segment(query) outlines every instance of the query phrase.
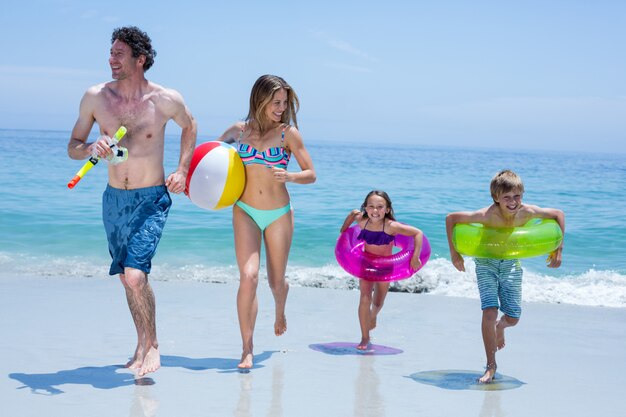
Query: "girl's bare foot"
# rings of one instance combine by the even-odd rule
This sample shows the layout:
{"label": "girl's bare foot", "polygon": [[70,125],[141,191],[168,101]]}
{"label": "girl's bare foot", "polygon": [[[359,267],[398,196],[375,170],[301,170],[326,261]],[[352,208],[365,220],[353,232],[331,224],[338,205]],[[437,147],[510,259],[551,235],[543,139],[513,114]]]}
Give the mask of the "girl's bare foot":
{"label": "girl's bare foot", "polygon": [[370,319],[370,330],[372,330],[376,328],[377,324],[377,314],[372,313],[372,315]]}
{"label": "girl's bare foot", "polygon": [[358,350],[363,350],[361,351],[370,350],[371,348],[370,338],[363,338],[356,348]]}

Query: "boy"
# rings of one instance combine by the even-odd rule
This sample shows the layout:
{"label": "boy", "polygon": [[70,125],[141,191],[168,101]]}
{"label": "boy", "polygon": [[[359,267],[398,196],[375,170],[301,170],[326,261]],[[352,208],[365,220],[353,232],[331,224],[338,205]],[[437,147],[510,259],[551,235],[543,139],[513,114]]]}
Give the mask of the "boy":
{"label": "boy", "polygon": [[[497,368],[495,356],[497,350],[501,349],[505,346],[504,329],[518,324],[521,313],[521,291],[522,269],[519,259],[507,260],[497,259],[475,258],[477,280],[483,313],[482,318],[482,334],[487,362],[485,374],[477,381],[481,383],[490,383],[493,379]],[[560,210],[552,208],[542,208],[532,205],[522,204],[524,186],[520,177],[510,170],[501,170],[491,181],[490,190],[494,204],[472,212],[456,212],[448,214],[446,218],[446,229],[452,263],[458,271],[465,271],[463,257],[457,252],[452,243],[452,234],[454,226],[458,223],[481,223],[487,227],[497,228],[522,226],[533,218],[555,219],[564,233],[565,229],[564,213]],[[548,267],[557,268],[561,265],[562,244],[547,257]],[[498,321],[498,308],[504,313]]]}

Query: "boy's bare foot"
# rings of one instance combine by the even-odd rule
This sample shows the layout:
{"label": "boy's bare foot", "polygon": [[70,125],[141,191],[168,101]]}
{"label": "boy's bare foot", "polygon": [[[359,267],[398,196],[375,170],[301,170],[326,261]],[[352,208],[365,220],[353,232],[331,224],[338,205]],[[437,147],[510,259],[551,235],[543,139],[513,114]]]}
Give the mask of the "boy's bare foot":
{"label": "boy's bare foot", "polygon": [[274,325],[275,329],[275,334],[276,336],[280,336],[286,332],[287,328],[287,323],[286,316],[282,314],[281,318],[277,317]]}
{"label": "boy's bare foot", "polygon": [[144,358],[138,373],[139,376],[143,376],[148,373],[156,371],[160,368],[160,354],[158,348],[151,347]]}
{"label": "boy's bare foot", "polygon": [[244,351],[242,354],[241,360],[239,364],[238,363],[238,368],[243,369],[248,369],[252,368],[253,364],[253,353],[251,352]]}
{"label": "boy's bare foot", "polygon": [[500,319],[496,324],[496,346],[497,350],[502,350],[505,346],[505,338],[504,333],[505,327],[501,326]]}
{"label": "boy's bare foot", "polygon": [[363,350],[361,351],[370,350],[371,348],[370,338],[363,338],[356,348],[358,350]]}
{"label": "boy's bare foot", "polygon": [[487,364],[487,366],[484,374],[481,378],[477,379],[479,384],[484,384],[491,383],[494,379],[497,367],[498,366],[494,363],[495,364]]}

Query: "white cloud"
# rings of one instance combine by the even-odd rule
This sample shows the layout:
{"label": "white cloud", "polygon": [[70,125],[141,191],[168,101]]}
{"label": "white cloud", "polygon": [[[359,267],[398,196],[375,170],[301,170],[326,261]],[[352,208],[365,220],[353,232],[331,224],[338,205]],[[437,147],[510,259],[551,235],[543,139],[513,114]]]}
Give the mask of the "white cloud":
{"label": "white cloud", "polygon": [[327,43],[333,48],[347,53],[352,55],[366,59],[370,61],[376,61],[366,53],[358,49],[349,43],[345,41],[333,39],[327,39]]}
{"label": "white cloud", "polygon": [[334,49],[347,54],[364,59],[370,61],[375,62],[378,61],[367,53],[357,48],[350,43],[346,41],[334,38],[330,36],[324,32],[315,32],[314,37],[322,40],[329,46]]}
{"label": "white cloud", "polygon": [[354,72],[367,73],[371,73],[372,69],[365,67],[346,64],[337,63],[331,62],[327,62],[323,64],[328,67],[336,69],[349,71]]}

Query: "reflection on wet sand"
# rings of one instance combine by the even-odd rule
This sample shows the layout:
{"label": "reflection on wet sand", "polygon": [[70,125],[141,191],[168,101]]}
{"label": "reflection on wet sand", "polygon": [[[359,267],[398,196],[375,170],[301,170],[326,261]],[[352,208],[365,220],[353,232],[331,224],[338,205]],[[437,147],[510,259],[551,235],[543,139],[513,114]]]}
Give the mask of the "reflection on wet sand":
{"label": "reflection on wet sand", "polygon": [[358,359],[360,363],[357,377],[354,384],[355,388],[354,407],[354,417],[383,417],[385,414],[385,404],[384,399],[380,393],[380,379],[375,368],[376,356],[363,356]]}
{"label": "reflection on wet sand", "polygon": [[[269,417],[282,417],[283,413],[282,397],[284,385],[284,372],[282,363],[278,362],[273,366],[272,371],[271,398],[269,407],[266,415]],[[240,384],[240,389],[239,398],[235,409],[233,413],[233,417],[251,417],[253,414],[252,410],[253,378],[254,372],[243,372],[238,375]]]}
{"label": "reflection on wet sand", "polygon": [[503,417],[505,414],[501,407],[501,402],[500,404],[501,397],[501,393],[497,391],[489,391],[485,393],[485,394],[481,410],[480,411],[479,417]]}
{"label": "reflection on wet sand", "polygon": [[129,413],[129,417],[155,417],[157,414],[159,403],[157,399],[153,398],[151,394],[152,386],[137,384],[135,387],[133,395],[133,399]]}

